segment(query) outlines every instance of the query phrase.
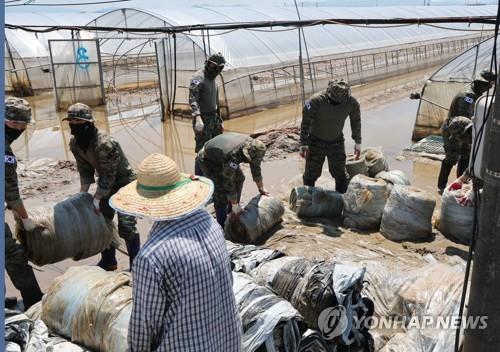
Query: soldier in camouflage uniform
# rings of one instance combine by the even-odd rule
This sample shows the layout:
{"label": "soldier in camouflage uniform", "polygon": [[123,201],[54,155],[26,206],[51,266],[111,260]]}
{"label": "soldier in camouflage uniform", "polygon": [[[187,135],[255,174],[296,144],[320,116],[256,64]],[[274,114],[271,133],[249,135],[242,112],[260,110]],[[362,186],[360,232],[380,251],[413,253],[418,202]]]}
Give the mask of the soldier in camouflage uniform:
{"label": "soldier in camouflage uniform", "polygon": [[330,174],[335,178],[336,191],[343,193],[347,190],[348,180],[346,169],[346,157],[343,130],[346,119],[349,115],[352,133],[352,137],[355,142],[355,153],[358,158],[361,151],[361,125],[360,106],[358,102],[351,94],[349,84],[342,80],[330,81],[326,90],[315,94],[306,102],[303,111],[303,117],[301,125],[300,142],[300,155],[307,160],[303,177],[303,184],[309,186],[314,186],[316,181],[321,175],[324,161],[327,156]]}
{"label": "soldier in camouflage uniform", "polygon": [[[109,205],[109,198],[121,188],[137,178],[122,150],[118,142],[108,135],[98,130],[94,125],[94,120],[91,110],[86,104],[77,103],[69,107],[65,120],[69,120],[69,127],[73,136],[70,141],[70,148],[76,160],[81,185],[80,192],[88,192],[90,185],[95,182],[94,175],[98,174],[97,187],[94,197],[94,206],[96,213],[100,213],[111,222],[116,212]],[[132,267],[132,263],[140,248],[140,238],[137,230],[135,217],[118,213],[118,233],[125,240],[129,256],[130,268]],[[115,248],[109,248],[102,252],[98,265],[106,270],[115,270],[117,266]]]}
{"label": "soldier in camouflage uniform", "polygon": [[[196,72],[190,82],[189,95],[189,102],[192,112],[192,117],[193,129],[195,133],[195,152],[197,153],[207,141],[223,132],[222,120],[219,113],[218,98],[218,89],[215,80],[217,76],[222,72],[225,64],[225,58],[219,53],[211,55],[206,61],[204,68]],[[195,175],[201,175],[201,169],[195,162]]]}
{"label": "soldier in camouflage uniform", "polygon": [[[15,216],[20,218],[25,230],[30,231],[34,230],[36,226],[32,219],[30,219],[20,196],[17,173],[17,160],[12,150],[11,145],[23,132],[31,120],[31,109],[27,100],[11,97],[5,98],[5,200],[7,207],[13,211]],[[5,267],[10,278],[15,287],[19,290],[23,299],[24,307],[27,309],[32,305],[41,300],[43,295],[38,284],[32,268],[28,263],[28,258],[25,249],[15,240],[7,223],[5,223]]]}
{"label": "soldier in camouflage uniform", "polygon": [[199,164],[204,175],[213,181],[214,185],[214,191],[213,198],[217,221],[223,227],[227,216],[230,211],[237,216],[241,212],[241,208],[239,203],[245,177],[240,167],[240,162],[249,163],[252,176],[260,194],[268,196],[269,194],[263,185],[263,180],[260,166],[266,151],[265,144],[258,140],[242,134],[234,133],[226,133],[215,137],[206,143],[204,147],[198,152],[196,160]]}
{"label": "soldier in camouflage uniform", "polygon": [[470,143],[461,143],[459,139],[452,135],[449,127],[454,119],[458,116],[471,119],[474,114],[474,106],[476,101],[481,95],[487,91],[496,80],[496,75],[489,71],[483,70],[478,77],[475,78],[473,82],[468,85],[453,98],[448,115],[441,128],[443,138],[445,153],[445,158],[442,162],[438,180],[438,192],[441,194],[446,186],[449,175],[454,165],[458,162],[457,169],[457,177],[461,176],[467,168],[469,163],[470,149]]}

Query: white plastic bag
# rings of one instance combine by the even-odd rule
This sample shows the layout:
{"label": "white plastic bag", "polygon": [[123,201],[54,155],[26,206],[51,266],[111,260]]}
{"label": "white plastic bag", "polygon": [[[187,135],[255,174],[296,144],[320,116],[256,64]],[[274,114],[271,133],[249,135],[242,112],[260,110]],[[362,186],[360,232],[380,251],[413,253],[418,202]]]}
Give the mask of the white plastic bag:
{"label": "white plastic bag", "polygon": [[471,189],[472,185],[468,184],[464,184],[461,190],[450,191],[447,189],[443,192],[441,200],[441,208],[438,228],[444,236],[454,241],[466,244],[469,244],[473,234],[474,216],[474,207],[472,204],[464,205],[459,204],[459,199],[465,196],[465,193]]}
{"label": "white plastic bag", "polygon": [[356,228],[362,230],[371,230],[379,228],[383,212],[388,196],[387,183],[383,180],[371,178],[363,175],[356,175],[351,181],[346,192],[343,196],[344,204],[344,226],[352,228]]}
{"label": "white plastic bag", "polygon": [[436,202],[432,195],[424,191],[414,187],[409,186],[395,185],[391,192],[383,213],[380,230],[383,236],[394,241],[412,241],[416,242],[426,240],[429,238],[432,232],[432,216]]}

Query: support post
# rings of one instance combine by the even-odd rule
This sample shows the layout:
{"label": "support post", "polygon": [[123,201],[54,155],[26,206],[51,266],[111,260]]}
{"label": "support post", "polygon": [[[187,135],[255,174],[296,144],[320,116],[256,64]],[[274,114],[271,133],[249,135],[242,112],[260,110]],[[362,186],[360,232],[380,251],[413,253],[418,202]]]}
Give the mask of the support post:
{"label": "support post", "polygon": [[[500,105],[493,106],[493,115],[488,120],[484,143],[483,163],[484,167],[484,184],[479,222],[479,230],[474,257],[468,308],[468,318],[472,320],[481,317],[487,317],[487,326],[484,330],[477,327],[473,329],[469,327],[465,332],[463,352],[497,352],[500,345],[500,288],[500,159],[498,155],[500,148]],[[496,89],[495,102],[500,102],[500,89]]]}

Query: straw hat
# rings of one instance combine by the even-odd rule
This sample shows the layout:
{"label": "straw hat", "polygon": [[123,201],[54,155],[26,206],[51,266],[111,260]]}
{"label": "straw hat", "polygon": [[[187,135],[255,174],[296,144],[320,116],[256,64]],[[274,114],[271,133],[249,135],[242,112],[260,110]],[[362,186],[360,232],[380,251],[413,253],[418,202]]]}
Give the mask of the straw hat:
{"label": "straw hat", "polygon": [[213,182],[204,177],[196,177],[185,174],[179,173],[177,165],[173,160],[162,154],[152,154],[143,160],[139,166],[137,180],[120,189],[109,201],[110,206],[116,210],[127,215],[148,217],[157,220],[170,220],[179,218],[205,206],[213,192]]}

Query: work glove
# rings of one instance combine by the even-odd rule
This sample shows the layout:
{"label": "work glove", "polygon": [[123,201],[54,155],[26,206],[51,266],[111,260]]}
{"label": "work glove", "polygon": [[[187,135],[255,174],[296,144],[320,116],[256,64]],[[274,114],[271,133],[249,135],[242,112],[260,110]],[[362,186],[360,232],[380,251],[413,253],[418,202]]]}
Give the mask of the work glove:
{"label": "work glove", "polygon": [[197,115],[195,119],[195,123],[194,128],[196,133],[202,133],[204,128],[204,124],[202,119],[200,115]]}
{"label": "work glove", "polygon": [[35,222],[32,219],[28,218],[24,218],[20,219],[22,220],[23,227],[26,231],[30,232],[34,230],[37,226]]}
{"label": "work glove", "polygon": [[242,209],[239,203],[235,203],[237,204],[232,204],[232,212],[231,210],[232,215],[237,216],[238,216],[242,213]]}
{"label": "work glove", "polygon": [[94,212],[97,214],[95,215],[99,215],[101,214],[100,207],[100,200],[96,198],[93,198],[93,202]]}
{"label": "work glove", "polygon": [[361,144],[356,143],[354,147],[354,153],[356,157],[356,161],[357,160],[360,158],[361,152]]}
{"label": "work glove", "polygon": [[459,190],[461,189],[463,184],[461,180],[457,179],[448,187],[448,190],[451,191]]}
{"label": "work glove", "polygon": [[468,206],[473,204],[474,198],[474,193],[472,189],[468,191],[467,191],[465,195],[459,199],[459,204],[463,206]]}
{"label": "work glove", "polygon": [[270,196],[270,193],[264,188],[260,188],[259,191],[260,194],[264,196]]}
{"label": "work glove", "polygon": [[307,159],[309,152],[309,147],[307,146],[300,146],[299,151],[299,155],[303,158]]}

